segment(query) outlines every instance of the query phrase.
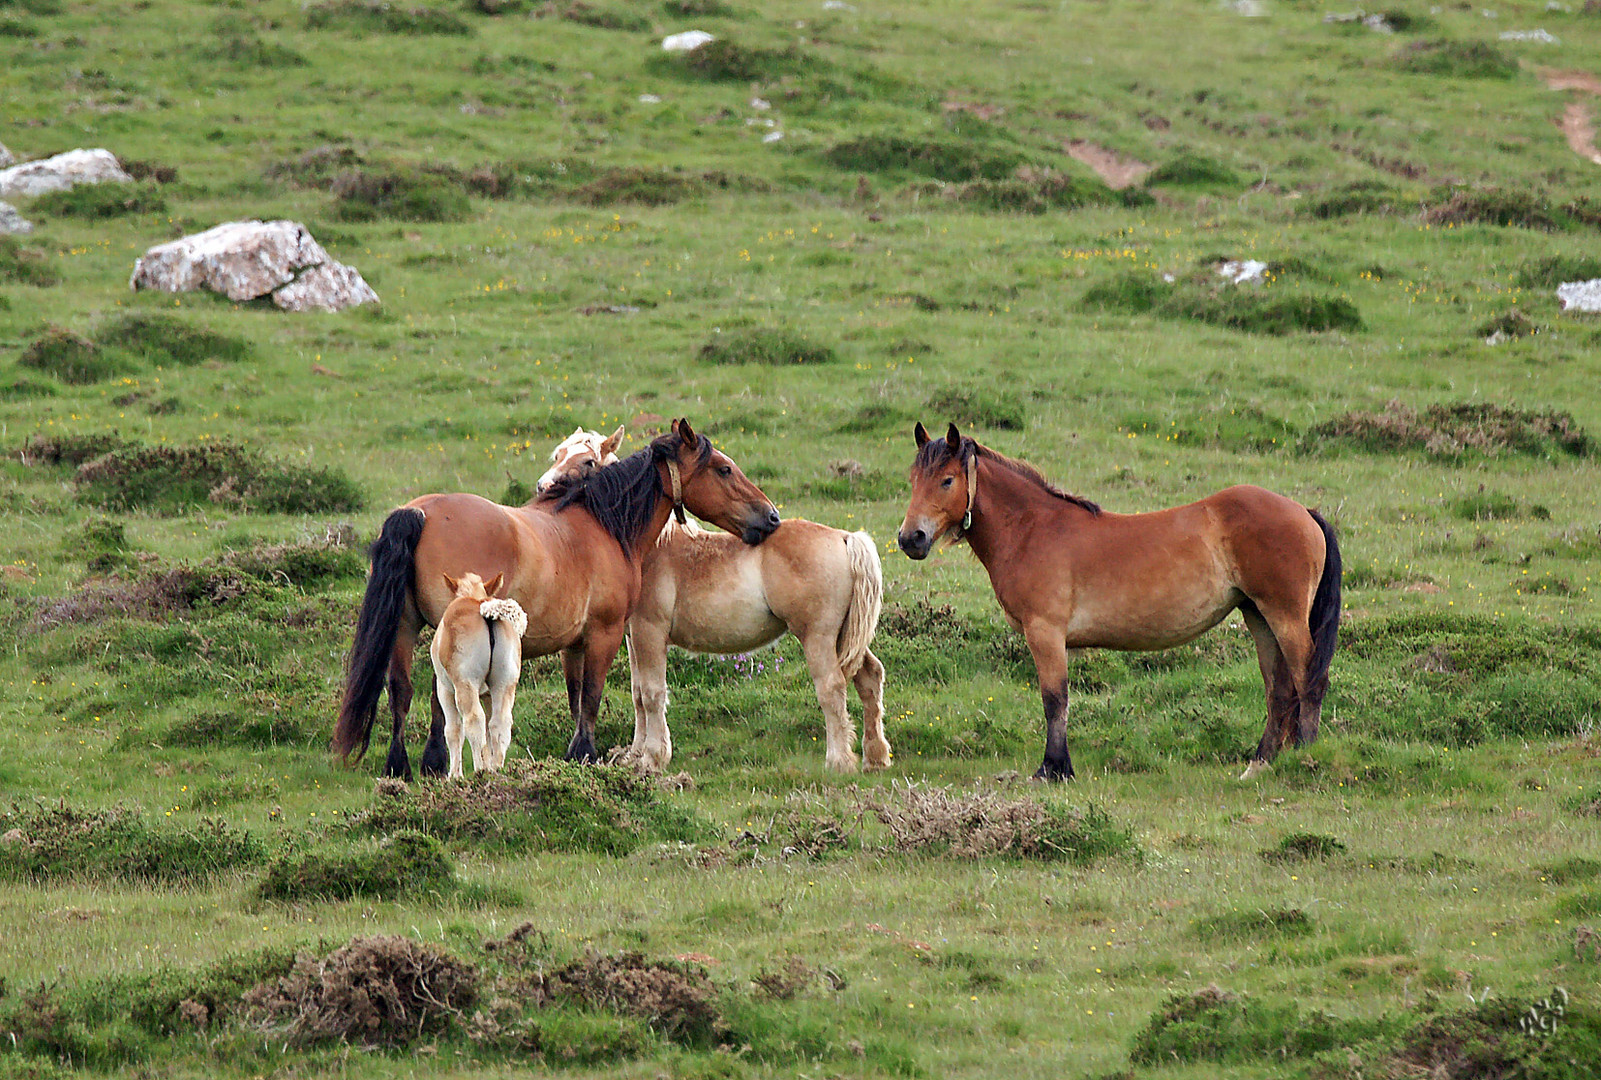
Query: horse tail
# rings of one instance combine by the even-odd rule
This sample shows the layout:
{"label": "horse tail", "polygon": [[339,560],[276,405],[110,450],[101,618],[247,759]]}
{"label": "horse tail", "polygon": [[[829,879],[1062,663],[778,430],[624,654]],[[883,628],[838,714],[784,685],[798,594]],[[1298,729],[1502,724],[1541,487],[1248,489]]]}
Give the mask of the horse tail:
{"label": "horse tail", "polygon": [[1326,547],[1325,565],[1315,593],[1308,620],[1313,646],[1308,665],[1303,705],[1315,709],[1320,707],[1328,688],[1330,664],[1337,644],[1341,607],[1342,561],[1334,527],[1315,511],[1308,510],[1323,533]]}
{"label": "horse tail", "polygon": [[851,578],[851,599],[837,639],[837,652],[842,671],[847,678],[852,678],[859,671],[876,631],[881,612],[883,587],[880,558],[874,541],[867,532],[859,531],[845,535],[844,539]]}
{"label": "horse tail", "polygon": [[391,513],[385,520],[378,538],[369,549],[371,567],[349,657],[343,697],[330,749],[342,761],[348,763],[353,753],[358,762],[369,747],[379,698],[391,660],[407,598],[413,584],[415,551],[425,525],[425,514],[418,508],[401,508]]}

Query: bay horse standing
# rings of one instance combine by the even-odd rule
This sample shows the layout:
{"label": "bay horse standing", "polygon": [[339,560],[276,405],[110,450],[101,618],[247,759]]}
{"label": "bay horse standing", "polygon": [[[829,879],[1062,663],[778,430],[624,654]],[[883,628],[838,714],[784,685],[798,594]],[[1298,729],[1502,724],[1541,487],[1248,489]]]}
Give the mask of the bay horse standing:
{"label": "bay horse standing", "polygon": [[[512,714],[521,665],[521,639],[526,629],[526,614],[515,600],[495,597],[503,582],[503,575],[486,584],[476,573],[467,572],[459,581],[446,573],[442,578],[455,595],[440,619],[430,650],[435,674],[434,694],[445,714],[444,734],[449,760],[447,779],[463,777],[463,740],[470,744],[475,772],[502,768],[512,733]],[[487,719],[479,699],[487,694],[492,706]]]}
{"label": "bay horse standing", "polygon": [[[844,773],[857,769],[853,727],[847,705],[846,684],[853,685],[863,707],[862,765],[870,771],[889,767],[892,753],[882,726],[884,667],[870,649],[881,609],[882,573],[876,546],[867,532],[847,532],[801,519],[787,519],[758,547],[741,546],[733,537],[700,529],[692,522],[667,522],[654,549],[644,557],[641,601],[628,622],[629,661],[635,712],[635,738],[625,756],[653,769],[665,769],[672,758],[671,734],[666,720],[668,644],[696,653],[735,654],[761,649],[789,631],[799,639],[825,720],[826,765]],[[622,435],[622,427],[608,437],[579,429],[554,450],[552,467],[539,482],[584,474],[613,455]]]}
{"label": "bay horse standing", "polygon": [[[505,576],[505,594],[519,603],[529,619],[521,645],[525,658],[560,652],[575,731],[565,754],[569,760],[597,760],[593,737],[607,671],[624,639],[627,619],[640,595],[641,565],[670,516],[687,509],[754,546],[779,526],[777,510],[732,461],[682,419],[640,452],[571,484],[558,485],[524,507],[505,507],[471,494],[427,494],[390,513],[371,551],[371,569],[349,659],[343,697],[330,749],[345,762],[366,753],[380,695],[387,681],[393,730],[384,775],[411,778],[403,731],[412,696],[411,666],[422,626],[436,625],[452,598],[442,575]],[[442,775],[448,766],[440,701],[434,695],[430,731],[421,766],[425,775]]]}
{"label": "bay horse standing", "polygon": [[932,439],[918,422],[910,504],[896,539],[906,555],[921,561],[942,536],[965,541],[985,568],[1008,623],[1023,633],[1037,670],[1047,729],[1044,760],[1035,777],[1061,781],[1074,775],[1066,739],[1068,651],[1093,647],[1143,651],[1168,648],[1190,641],[1239,609],[1254,640],[1266,693],[1268,720],[1244,780],[1270,765],[1284,741],[1307,744],[1316,738],[1338,631],[1341,596],[1341,558],[1334,530],[1317,512],[1257,486],[1234,486],[1187,505],[1138,515],[1112,514],[1047,482],[1038,471],[963,436],[952,423],[944,439]]}

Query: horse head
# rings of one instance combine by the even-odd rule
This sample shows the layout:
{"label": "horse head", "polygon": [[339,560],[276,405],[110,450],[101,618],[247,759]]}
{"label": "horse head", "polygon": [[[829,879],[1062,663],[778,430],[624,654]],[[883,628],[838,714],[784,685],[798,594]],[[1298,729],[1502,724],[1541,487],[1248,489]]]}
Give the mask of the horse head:
{"label": "horse head", "polygon": [[897,536],[898,547],[910,557],[919,560],[926,558],[936,541],[954,528],[964,531],[970,526],[974,480],[972,467],[976,460],[974,448],[964,452],[964,440],[954,423],[950,424],[945,439],[932,439],[919,421],[913,431],[918,451],[910,472],[912,494],[906,514]]}
{"label": "horse head", "polygon": [[772,503],[731,458],[714,448],[706,437],[695,433],[686,418],[674,421],[670,433],[659,438],[651,445],[659,449],[667,474],[667,489],[674,501],[675,510],[685,506],[700,519],[741,537],[746,544],[758,544],[779,527],[780,517]]}
{"label": "horse head", "polygon": [[550,458],[553,464],[537,481],[535,493],[542,494],[556,481],[582,479],[597,469],[618,461],[617,451],[624,435],[624,429],[621,425],[609,437],[579,427],[552,451]]}

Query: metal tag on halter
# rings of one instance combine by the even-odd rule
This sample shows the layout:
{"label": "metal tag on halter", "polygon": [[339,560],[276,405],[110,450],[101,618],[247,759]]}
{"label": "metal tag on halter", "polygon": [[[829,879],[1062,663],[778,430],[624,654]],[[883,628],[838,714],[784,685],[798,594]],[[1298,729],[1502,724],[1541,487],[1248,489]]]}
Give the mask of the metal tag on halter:
{"label": "metal tag on halter", "polygon": [[968,457],[966,471],[967,475],[968,497],[967,507],[961,523],[961,530],[964,534],[970,530],[972,522],[972,511],[976,493],[976,450]]}

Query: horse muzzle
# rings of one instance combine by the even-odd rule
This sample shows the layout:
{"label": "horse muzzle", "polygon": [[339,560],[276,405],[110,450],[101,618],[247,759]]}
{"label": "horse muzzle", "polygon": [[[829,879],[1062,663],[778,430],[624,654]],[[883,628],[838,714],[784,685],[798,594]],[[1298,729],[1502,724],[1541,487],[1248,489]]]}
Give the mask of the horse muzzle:
{"label": "horse muzzle", "polygon": [[782,521],[776,509],[770,508],[763,514],[759,514],[753,522],[747,524],[740,534],[743,542],[748,545],[754,546],[760,543],[777,530]]}
{"label": "horse muzzle", "polygon": [[935,538],[922,529],[916,529],[909,532],[903,530],[897,534],[897,543],[899,547],[908,557],[919,561],[927,557],[933,544]]}

